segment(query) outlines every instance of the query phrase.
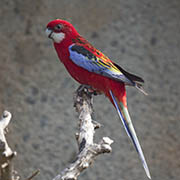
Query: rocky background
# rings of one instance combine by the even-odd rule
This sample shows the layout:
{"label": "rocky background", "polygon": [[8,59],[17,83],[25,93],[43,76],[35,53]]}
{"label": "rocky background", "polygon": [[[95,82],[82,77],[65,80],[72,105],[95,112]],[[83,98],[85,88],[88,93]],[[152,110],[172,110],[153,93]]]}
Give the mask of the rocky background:
{"label": "rocky background", "polygon": [[[117,63],[121,65],[127,70],[143,77],[146,81],[145,88],[150,95],[146,97],[133,88],[127,88],[129,110],[149,166],[153,180],[178,180],[180,176],[180,79],[180,0],[106,0],[102,1],[94,0],[56,0],[52,1],[46,0],[0,0],[0,107],[0,114],[5,109],[11,111],[13,116],[8,137],[11,148],[19,153],[15,160],[16,168],[22,177],[26,177],[34,170],[40,168],[41,174],[34,179],[51,180],[73,160],[77,151],[77,147],[74,135],[77,129],[77,116],[73,107],[73,93],[79,85],[69,75],[59,61],[51,42],[45,35],[45,27],[48,22],[56,18],[61,18],[70,21],[83,36]],[[96,141],[103,136],[108,136],[115,140],[112,154],[100,156],[94,164],[79,177],[80,180],[115,180],[119,179],[132,180],[147,179],[135,149],[127,136],[119,120],[116,112],[108,100],[103,96],[99,96],[94,99],[95,118],[104,126],[96,134]]]}

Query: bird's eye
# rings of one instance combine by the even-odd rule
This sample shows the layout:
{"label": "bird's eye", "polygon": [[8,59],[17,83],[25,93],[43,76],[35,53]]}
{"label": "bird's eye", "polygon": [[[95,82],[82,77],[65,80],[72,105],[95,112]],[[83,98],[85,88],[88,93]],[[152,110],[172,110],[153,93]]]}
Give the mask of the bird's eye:
{"label": "bird's eye", "polygon": [[55,30],[61,30],[62,26],[63,25],[59,24],[55,26]]}

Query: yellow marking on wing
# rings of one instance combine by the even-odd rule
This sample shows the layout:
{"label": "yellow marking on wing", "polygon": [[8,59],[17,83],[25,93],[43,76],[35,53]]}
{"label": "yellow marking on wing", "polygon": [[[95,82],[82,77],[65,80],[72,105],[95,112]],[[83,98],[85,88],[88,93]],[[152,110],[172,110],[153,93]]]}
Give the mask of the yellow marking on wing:
{"label": "yellow marking on wing", "polygon": [[120,75],[124,74],[113,64],[111,60],[100,51],[92,46],[88,41],[81,37],[80,36],[81,42],[78,43],[83,44],[85,44],[88,50],[90,50],[96,57],[97,58],[93,58],[91,59],[97,63],[95,64],[99,64],[103,66],[111,71]]}
{"label": "yellow marking on wing", "polygon": [[122,74],[122,73],[112,62],[109,58],[99,51],[97,52],[99,52],[99,56],[96,56],[97,58],[98,63],[111,71],[115,73]]}

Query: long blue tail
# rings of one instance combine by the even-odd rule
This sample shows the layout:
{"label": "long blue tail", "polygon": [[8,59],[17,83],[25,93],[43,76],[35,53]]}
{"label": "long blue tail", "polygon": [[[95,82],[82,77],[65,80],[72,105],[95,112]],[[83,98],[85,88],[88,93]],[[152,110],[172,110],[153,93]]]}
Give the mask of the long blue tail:
{"label": "long blue tail", "polygon": [[111,90],[109,90],[109,92],[111,96],[117,111],[120,118],[126,131],[126,132],[132,141],[139,155],[141,160],[146,173],[149,179],[151,179],[151,177],[148,166],[147,165],[144,155],[139,142],[135,131],[130,117],[127,109],[123,104],[124,103],[119,102],[119,104],[116,100],[116,99]]}

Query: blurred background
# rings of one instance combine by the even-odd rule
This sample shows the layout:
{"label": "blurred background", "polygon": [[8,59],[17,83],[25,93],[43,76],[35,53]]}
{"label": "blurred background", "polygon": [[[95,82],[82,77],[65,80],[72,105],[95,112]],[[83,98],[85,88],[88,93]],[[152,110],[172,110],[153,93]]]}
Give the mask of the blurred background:
{"label": "blurred background", "polygon": [[[41,174],[34,179],[50,180],[68,165],[74,158],[77,152],[77,146],[74,135],[77,130],[77,115],[73,107],[73,93],[80,85],[72,79],[58,59],[51,42],[45,35],[46,24],[53,19],[60,18],[70,21],[75,26],[79,33],[85,37],[96,47],[101,50],[114,61],[129,71],[143,77],[146,81],[145,88],[150,96],[145,96],[134,88],[127,88],[129,110],[150,169],[153,180],[177,180],[180,176],[180,108],[179,104],[180,96],[180,21],[180,0],[174,0],[106,0],[102,1],[94,0],[12,0],[0,0],[0,107],[0,114],[5,109],[9,110],[13,115],[8,136],[9,144],[18,154],[14,161],[15,167],[22,176],[27,177],[33,170],[41,169]],[[113,152],[98,157],[94,164],[79,177],[80,180],[103,180],[107,179],[112,180],[119,179],[130,180],[147,179],[138,156],[132,144],[126,134],[115,110],[105,96],[96,96],[94,100],[95,119],[104,126],[95,133],[97,142],[102,136],[109,136],[115,141],[112,146]]]}

